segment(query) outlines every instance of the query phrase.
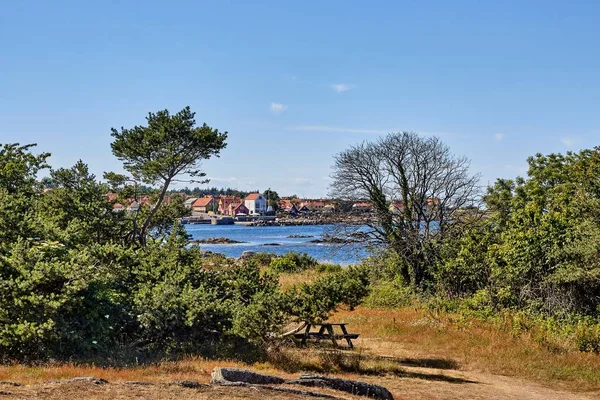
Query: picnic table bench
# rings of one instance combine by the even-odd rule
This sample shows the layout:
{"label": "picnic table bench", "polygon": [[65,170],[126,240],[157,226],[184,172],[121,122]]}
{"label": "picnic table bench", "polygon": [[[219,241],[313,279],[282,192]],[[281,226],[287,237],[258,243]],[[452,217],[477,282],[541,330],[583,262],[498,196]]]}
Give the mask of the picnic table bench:
{"label": "picnic table bench", "polygon": [[[353,348],[352,339],[357,339],[360,334],[348,333],[346,327],[347,323],[307,323],[305,331],[294,334],[294,338],[301,339],[302,346],[306,344],[307,340],[312,339],[318,342],[322,340],[330,339],[335,347],[339,347],[337,340],[345,339],[349,347]],[[334,326],[338,326],[343,333],[337,335],[334,331]],[[316,331],[311,331],[312,328],[319,329]]]}

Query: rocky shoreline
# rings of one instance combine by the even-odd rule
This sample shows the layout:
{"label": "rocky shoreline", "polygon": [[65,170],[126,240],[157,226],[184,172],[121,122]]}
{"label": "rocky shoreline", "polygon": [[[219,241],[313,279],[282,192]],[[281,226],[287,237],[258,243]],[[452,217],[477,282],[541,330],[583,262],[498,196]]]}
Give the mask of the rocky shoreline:
{"label": "rocky shoreline", "polygon": [[247,243],[249,242],[238,241],[231,239],[223,237],[215,237],[217,238],[212,238],[200,239],[190,240],[189,244],[240,244]]}

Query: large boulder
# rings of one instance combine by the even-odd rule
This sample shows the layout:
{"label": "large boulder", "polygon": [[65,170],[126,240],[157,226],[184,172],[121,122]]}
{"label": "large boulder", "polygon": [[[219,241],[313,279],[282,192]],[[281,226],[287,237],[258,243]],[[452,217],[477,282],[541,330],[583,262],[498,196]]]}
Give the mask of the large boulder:
{"label": "large boulder", "polygon": [[330,388],[331,389],[342,391],[355,395],[368,397],[380,400],[393,400],[393,395],[385,387],[373,384],[363,382],[310,374],[302,374],[298,380],[290,380],[285,383],[289,384],[302,385],[304,386]]}
{"label": "large boulder", "polygon": [[285,382],[285,380],[279,377],[269,375],[259,374],[248,370],[232,368],[217,367],[213,369],[211,383],[216,384],[226,384],[234,382],[241,382],[251,384],[281,384]]}

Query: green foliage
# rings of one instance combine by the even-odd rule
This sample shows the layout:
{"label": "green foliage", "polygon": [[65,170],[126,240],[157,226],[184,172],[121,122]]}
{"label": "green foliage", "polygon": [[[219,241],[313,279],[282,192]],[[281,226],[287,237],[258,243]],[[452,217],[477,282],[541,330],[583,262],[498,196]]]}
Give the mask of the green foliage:
{"label": "green foliage", "polygon": [[327,319],[330,313],[336,309],[339,305],[344,305],[352,309],[360,304],[365,296],[369,293],[369,284],[368,273],[364,268],[356,267],[348,267],[348,268],[336,273],[326,275],[319,278],[312,284],[302,284],[293,288],[287,292],[288,299],[287,304],[287,313],[295,317],[299,321],[308,321],[319,322]]}
{"label": "green foliage", "polygon": [[226,145],[227,132],[222,133],[204,124],[199,127],[195,127],[195,114],[187,107],[172,116],[167,109],[154,113],[149,113],[147,117],[147,126],[136,126],[130,129],[123,128],[119,131],[113,128],[112,133],[114,140],[111,146],[113,152],[124,164],[125,169],[135,177],[140,177],[144,182],[154,185],[171,179],[178,174],[185,174],[195,177],[206,176],[199,169],[199,162],[219,153]]}
{"label": "green foliage", "polygon": [[260,266],[269,266],[272,261],[275,257],[275,255],[271,253],[265,252],[256,252],[251,258],[252,261],[257,263]]}
{"label": "green foliage", "polygon": [[446,249],[444,256],[436,271],[437,285],[440,292],[462,297],[486,293],[486,305],[491,309],[513,308],[536,313],[566,317],[573,313],[599,317],[600,293],[600,186],[598,179],[600,168],[600,148],[577,153],[537,155],[528,159],[529,167],[527,179],[518,178],[514,181],[498,180],[495,185],[489,188],[485,200],[488,206],[488,217],[475,226]]}
{"label": "green foliage", "polygon": [[[30,153],[31,146],[5,145],[0,152],[0,313],[0,362],[58,359],[131,361],[135,359],[181,353],[210,354],[220,351],[222,356],[252,355],[276,336],[284,322],[292,318],[324,318],[340,304],[356,306],[365,294],[366,278],[357,272],[328,267],[330,277],[287,293],[280,292],[277,272],[313,268],[317,262],[307,255],[294,253],[278,258],[261,254],[240,265],[220,255],[207,255],[196,246],[189,247],[186,232],[177,221],[183,209],[183,199],[173,195],[160,208],[142,204],[139,210],[131,213],[113,211],[113,202],[107,200],[108,185],[97,182],[84,163],[79,161],[72,168],[52,170],[42,184],[34,176],[44,167],[48,154],[34,155]],[[152,131],[135,127],[135,134],[149,131],[149,141],[139,148],[149,150],[146,144],[181,137],[162,132],[159,128],[190,127],[189,111],[170,119],[161,114],[149,119]],[[153,161],[142,155],[128,165],[132,172],[147,174],[149,180],[161,163],[176,162],[182,158],[159,151],[164,157]],[[131,184],[122,176],[110,173],[111,185],[119,187],[116,200],[138,196],[140,187]],[[143,246],[132,246],[128,238],[138,221],[147,221],[151,218]],[[189,133],[194,140],[212,140],[216,134],[222,141],[226,136],[205,126]],[[122,151],[134,151],[128,141],[138,137],[125,130],[118,142]],[[161,205],[161,193],[146,191],[152,203]],[[201,155],[213,154],[223,144],[214,144]],[[274,266],[265,272],[259,264]],[[148,164],[136,164],[144,158]]]}
{"label": "green foliage", "polygon": [[577,346],[580,351],[600,353],[600,323],[592,324],[581,321],[575,326],[575,341]]}
{"label": "green foliage", "polygon": [[[172,116],[167,110],[147,114],[147,126],[136,126],[130,129],[121,128],[121,132],[113,128],[112,133],[114,140],[111,146],[114,155],[124,163],[124,168],[133,175],[128,179],[137,184],[138,180],[151,185],[160,185],[160,191],[153,205],[144,216],[138,230],[137,217],[136,212],[132,232],[128,237],[129,241],[145,245],[153,222],[163,203],[170,185],[179,175],[187,175],[193,179],[202,177],[206,175],[200,168],[201,161],[217,155],[226,147],[227,132],[221,132],[210,127],[206,123],[196,128],[195,114],[187,107]],[[125,185],[126,178],[109,172],[105,177],[117,186]]]}
{"label": "green foliage", "polygon": [[36,233],[33,211],[30,206],[32,201],[38,196],[42,189],[42,185],[35,180],[38,172],[48,167],[45,160],[50,156],[49,152],[35,155],[30,151],[36,144],[31,144],[22,146],[17,143],[5,144],[0,147],[0,255],[9,244],[14,242],[20,237],[34,237]]}
{"label": "green foliage", "polygon": [[365,298],[364,303],[367,307],[376,308],[397,308],[409,305],[414,301],[415,296],[411,288],[406,285],[399,278],[394,281],[380,281],[375,283],[371,286],[369,295]]}
{"label": "green foliage", "polygon": [[340,265],[332,264],[318,264],[315,268],[316,271],[322,273],[337,273],[342,271],[342,267]]}
{"label": "green foliage", "polygon": [[272,260],[270,264],[270,268],[275,271],[288,273],[299,272],[315,267],[317,264],[316,260],[305,253],[288,252],[284,255],[276,258]]}

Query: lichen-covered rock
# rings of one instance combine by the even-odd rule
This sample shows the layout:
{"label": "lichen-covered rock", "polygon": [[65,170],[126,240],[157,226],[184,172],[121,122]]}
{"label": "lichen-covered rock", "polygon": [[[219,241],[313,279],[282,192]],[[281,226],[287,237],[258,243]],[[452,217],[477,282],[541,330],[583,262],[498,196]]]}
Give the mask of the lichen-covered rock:
{"label": "lichen-covered rock", "polygon": [[363,382],[310,374],[303,374],[299,379],[286,381],[287,384],[294,384],[315,387],[323,387],[346,392],[355,395],[363,396],[381,400],[393,400],[393,395],[385,387]]}
{"label": "lichen-covered rock", "polygon": [[182,387],[187,388],[196,389],[202,387],[208,387],[208,385],[202,384],[196,381],[183,380],[185,381],[175,381],[168,384]]}
{"label": "lichen-covered rock", "polygon": [[59,380],[51,382],[52,383],[72,383],[85,382],[89,383],[98,384],[96,385],[108,384],[108,381],[104,379],[100,378],[90,377],[75,377],[75,378]]}
{"label": "lichen-covered rock", "polygon": [[242,382],[252,384],[280,384],[285,382],[285,380],[279,377],[269,375],[259,374],[248,370],[232,368],[217,367],[213,369],[211,383],[218,384],[224,384],[234,382]]}
{"label": "lichen-covered rock", "polygon": [[1,381],[0,380],[0,385],[4,385],[18,387],[25,386],[22,384],[17,382]]}

